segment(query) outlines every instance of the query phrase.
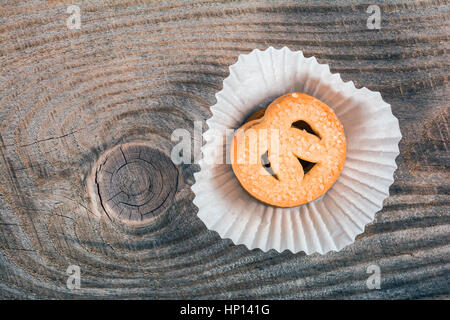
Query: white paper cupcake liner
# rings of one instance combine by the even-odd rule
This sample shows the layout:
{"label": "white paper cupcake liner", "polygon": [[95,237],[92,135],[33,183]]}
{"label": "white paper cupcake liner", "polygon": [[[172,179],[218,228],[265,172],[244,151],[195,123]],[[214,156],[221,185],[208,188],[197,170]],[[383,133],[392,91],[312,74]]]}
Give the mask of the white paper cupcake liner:
{"label": "white paper cupcake liner", "polygon": [[[254,50],[248,55],[240,55],[237,62],[230,67],[230,75],[224,80],[223,90],[216,94],[217,102],[211,109],[213,116],[206,121],[210,129],[203,134],[206,144],[202,147],[203,158],[199,163],[201,170],[195,174],[195,183],[192,188],[195,194],[194,204],[199,208],[198,215],[208,228],[217,232],[223,238],[229,238],[236,244],[245,244],[249,249],[258,248],[264,251],[272,249],[279,251],[289,250],[295,253],[301,251],[311,254],[317,252],[322,254],[332,250],[337,251],[354,242],[356,236],[364,231],[365,225],[373,220],[376,212],[382,209],[384,199],[388,197],[396,167],[395,159],[399,153],[398,145],[401,135],[397,118],[392,114],[390,105],[384,102],[379,92],[374,92],[366,88],[357,89],[352,82],[343,82],[339,74],[331,74],[328,64],[318,64],[315,57],[305,58],[301,51],[294,52],[285,47],[280,50],[271,47],[264,51]],[[224,141],[220,138],[228,133],[227,129],[237,129],[249,115],[259,108],[266,106],[277,97],[290,92],[303,92],[318,98],[333,109],[343,125],[347,141],[347,150],[345,166],[338,180],[325,195],[311,203],[293,208],[279,208],[262,203],[249,195],[240,185],[234,174],[230,164],[217,164],[215,153],[224,149]]]}

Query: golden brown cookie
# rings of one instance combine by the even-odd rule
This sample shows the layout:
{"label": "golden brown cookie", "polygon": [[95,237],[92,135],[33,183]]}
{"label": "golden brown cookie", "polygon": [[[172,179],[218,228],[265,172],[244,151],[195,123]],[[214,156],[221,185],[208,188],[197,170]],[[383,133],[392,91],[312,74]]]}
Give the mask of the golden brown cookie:
{"label": "golden brown cookie", "polygon": [[262,109],[253,114],[248,120],[236,133],[233,139],[231,150],[231,158],[233,170],[242,187],[254,197],[265,203],[281,207],[293,207],[310,202],[318,198],[328,191],[337,179],[344,166],[346,150],[346,142],[343,127],[332,109],[318,99],[303,93],[291,93],[282,96],[271,103],[266,110]]}

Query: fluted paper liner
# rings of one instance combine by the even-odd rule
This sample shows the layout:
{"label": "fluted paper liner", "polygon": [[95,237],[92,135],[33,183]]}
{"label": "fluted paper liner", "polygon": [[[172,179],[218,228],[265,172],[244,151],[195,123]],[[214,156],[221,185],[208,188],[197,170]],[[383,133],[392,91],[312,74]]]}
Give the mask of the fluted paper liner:
{"label": "fluted paper liner", "polygon": [[[332,74],[328,65],[318,63],[314,57],[305,58],[301,51],[294,52],[285,47],[280,50],[271,47],[264,51],[254,50],[248,55],[240,55],[237,62],[230,67],[230,75],[224,80],[223,90],[216,94],[217,103],[211,109],[213,115],[207,122],[209,129],[203,135],[206,142],[202,149],[203,157],[199,164],[202,170],[195,174],[195,183],[192,188],[195,194],[194,204],[199,208],[198,215],[208,228],[217,232],[223,238],[229,238],[236,244],[244,244],[250,249],[259,248],[264,251],[274,249],[280,252],[287,249],[293,252],[305,251],[308,255],[317,252],[322,254],[332,250],[337,251],[354,242],[356,236],[364,231],[365,225],[373,220],[375,213],[381,209],[384,201],[388,196],[396,167],[395,159],[399,153],[398,145],[401,135],[397,118],[392,114],[390,105],[384,102],[379,92],[374,92],[366,88],[357,89],[352,82],[343,82],[339,74]],[[347,142],[346,162],[343,171],[334,185],[325,195],[311,203],[293,208],[279,208],[262,203],[248,194],[240,185],[234,174],[230,164],[215,164],[211,159],[220,159],[214,154],[223,149],[224,142],[217,137],[227,135],[226,129],[237,129],[249,115],[259,108],[266,106],[277,97],[290,92],[302,92],[313,96],[324,102],[333,109],[343,125]]]}

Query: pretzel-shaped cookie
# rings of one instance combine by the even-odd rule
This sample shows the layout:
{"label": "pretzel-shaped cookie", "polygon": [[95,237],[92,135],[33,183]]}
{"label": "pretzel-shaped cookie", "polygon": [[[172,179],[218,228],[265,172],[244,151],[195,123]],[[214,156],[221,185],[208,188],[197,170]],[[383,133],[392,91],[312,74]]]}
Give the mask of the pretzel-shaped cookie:
{"label": "pretzel-shaped cookie", "polygon": [[[346,142],[343,127],[332,109],[319,100],[306,94],[298,93],[293,93],[281,96],[270,104],[265,111],[264,115],[261,119],[252,120],[263,114],[261,111],[249,118],[250,120],[241,127],[234,136],[231,149],[232,168],[241,185],[254,197],[266,203],[281,207],[292,207],[304,204],[318,198],[328,191],[337,179],[344,166],[346,149]],[[313,167],[305,173],[301,160],[313,163]],[[300,121],[310,130],[300,129],[294,125]]]}

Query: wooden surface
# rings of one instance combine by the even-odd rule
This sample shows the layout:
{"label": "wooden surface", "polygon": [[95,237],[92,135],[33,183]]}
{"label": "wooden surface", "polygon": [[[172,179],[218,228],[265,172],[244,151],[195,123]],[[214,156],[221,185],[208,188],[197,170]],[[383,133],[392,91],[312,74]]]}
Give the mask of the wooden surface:
{"label": "wooden surface", "polygon": [[154,144],[134,141],[129,143],[117,145],[100,157],[93,169],[93,173],[90,177],[91,181],[87,181],[89,195],[96,205],[92,207],[99,217],[105,215],[113,222],[139,227],[146,225],[165,212],[171,206],[178,187],[178,181],[181,175],[169,156],[154,148]]}
{"label": "wooden surface", "polygon": [[[4,299],[21,298],[339,298],[445,298],[450,294],[449,139],[449,66],[448,43],[450,6],[444,1],[375,1],[361,3],[344,1],[272,2],[207,1],[159,3],[146,1],[95,3],[81,2],[81,30],[69,30],[66,25],[68,1],[11,1],[0,4],[0,297]],[[193,121],[206,120],[230,65],[236,61],[239,54],[271,46],[278,48],[286,45],[331,66],[331,70],[361,86],[380,91],[399,119],[403,136],[395,179],[384,208],[352,245],[339,252],[319,255],[250,251],[243,246],[236,246],[207,229],[197,217],[191,188],[196,165],[185,165],[165,171],[176,188],[163,210],[141,228],[111,222],[104,214],[100,219],[92,209],[87,186],[99,159],[115,146],[135,141],[144,141],[170,156],[172,130],[179,127],[193,131]],[[366,26],[368,5],[376,3],[381,7],[381,30],[369,30]],[[381,268],[381,290],[369,290],[366,285],[368,266],[374,264]],[[81,289],[71,290],[66,287],[68,265],[78,265],[81,269]]]}

